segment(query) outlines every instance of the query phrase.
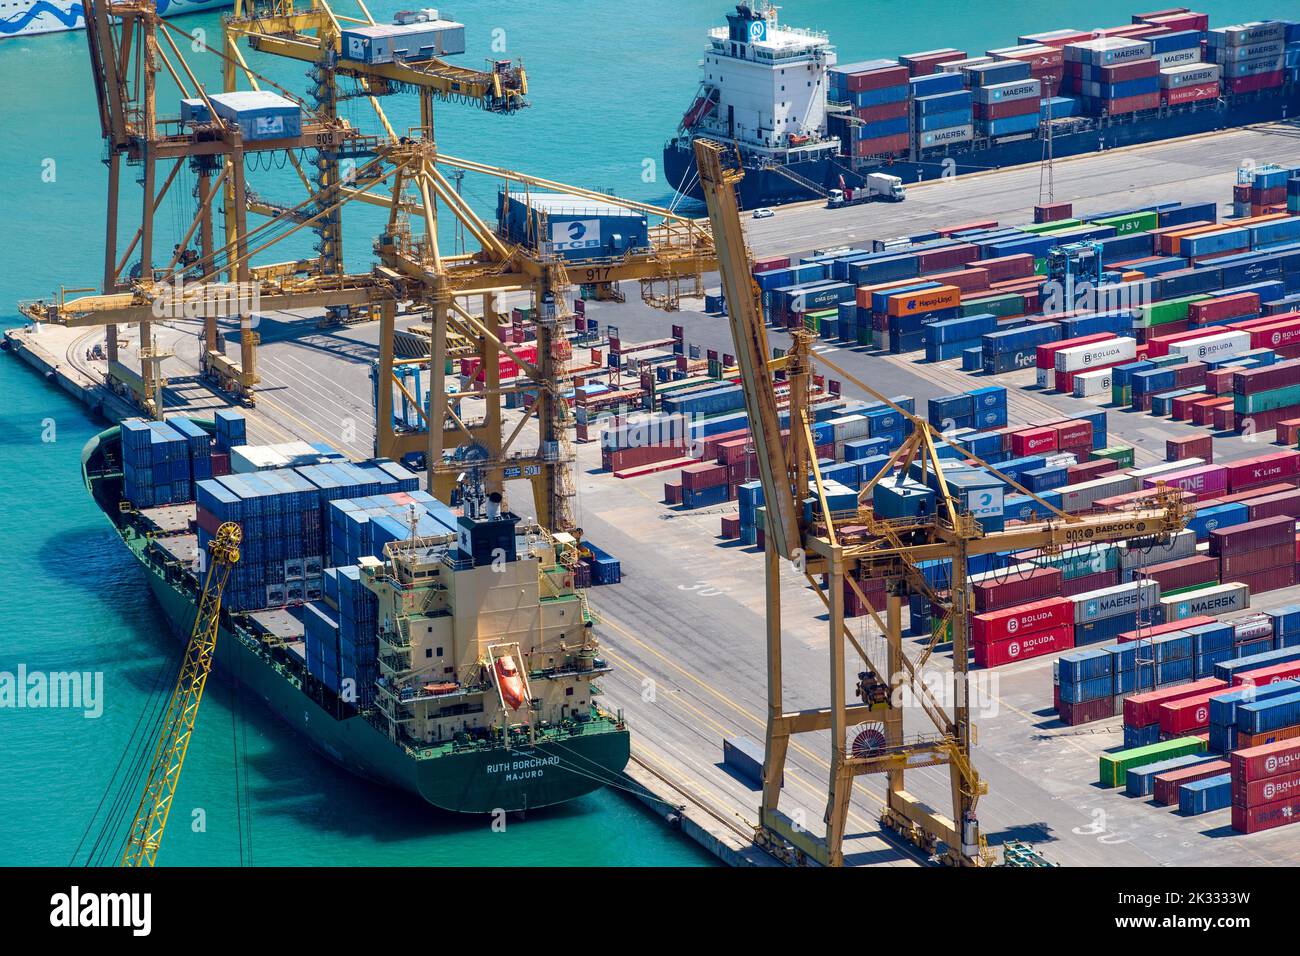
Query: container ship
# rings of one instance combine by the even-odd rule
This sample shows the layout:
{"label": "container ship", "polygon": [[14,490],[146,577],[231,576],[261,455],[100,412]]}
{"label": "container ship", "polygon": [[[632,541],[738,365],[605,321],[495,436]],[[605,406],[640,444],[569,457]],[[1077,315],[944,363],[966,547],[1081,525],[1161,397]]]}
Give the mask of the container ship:
{"label": "container ship", "polygon": [[83,451],[83,477],[94,500],[142,567],[173,632],[186,640],[195,618],[206,549],[221,522],[234,521],[243,529],[242,552],[225,585],[216,665],[255,693],[320,753],[360,777],[409,792],[446,812],[473,814],[529,810],[566,802],[617,780],[629,757],[629,735],[623,720],[598,706],[596,678],[610,670],[599,653],[572,537],[551,534],[511,513],[472,476],[462,487],[458,511],[419,490],[417,476],[387,458],[354,464],[324,445],[246,445],[242,415],[222,410],[210,421],[177,417],[161,423],[130,419],[93,437]]}
{"label": "container ship", "polygon": [[727,17],[727,27],[711,30],[698,93],[664,150],[664,173],[679,192],[702,200],[692,145],[698,135],[736,144],[746,174],[738,186],[745,209],[824,198],[830,188],[863,187],[866,173],[887,172],[911,182],[1041,161],[1045,156],[1062,157],[1293,117],[1300,113],[1300,23],[1273,20],[1210,29],[1208,15],[1181,8],[1133,15],[1130,25],[1089,30],[1064,29],[1018,36],[1015,45],[975,54],[951,48],[841,65],[827,34],[779,25],[775,7],[741,2]]}
{"label": "container ship", "polygon": [[[0,38],[32,35],[86,29],[85,11],[82,3],[75,0],[12,0],[12,2],[0,3]],[[174,16],[231,6],[231,0],[155,0],[155,7],[162,16]]]}

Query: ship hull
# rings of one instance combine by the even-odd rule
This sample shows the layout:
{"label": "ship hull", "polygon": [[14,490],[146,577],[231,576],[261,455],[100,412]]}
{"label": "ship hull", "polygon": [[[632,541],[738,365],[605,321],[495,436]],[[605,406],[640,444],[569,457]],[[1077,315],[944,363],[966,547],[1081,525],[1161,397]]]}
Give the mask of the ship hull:
{"label": "ship hull", "polygon": [[[1113,148],[1145,144],[1300,116],[1300,89],[1293,86],[1276,95],[1237,99],[1230,102],[1132,122],[1118,122],[1102,127],[1053,135],[1053,156],[1059,158],[1094,153]],[[887,172],[909,183],[1040,162],[1043,155],[1043,140],[1036,136],[1011,142],[996,142],[983,147],[953,148],[947,152],[923,157],[921,161],[898,159],[858,167],[856,179],[868,172]],[[742,206],[747,209],[824,198],[776,172],[747,164],[739,187]],[[669,143],[664,150],[664,170],[673,187],[702,202],[692,147],[679,139]],[[790,165],[792,171],[825,187],[839,184],[833,180],[844,168],[837,161]]]}
{"label": "ship hull", "polygon": [[[0,21],[0,39],[7,37],[28,36],[85,29],[85,14],[83,4],[77,0],[20,0],[15,4],[7,5],[11,8],[18,7],[17,12],[7,13]],[[231,6],[231,0],[155,0],[155,6],[160,14],[168,17]]]}
{"label": "ship hull", "polygon": [[[257,695],[269,709],[301,735],[314,751],[361,778],[405,791],[446,812],[468,814],[524,811],[565,803],[617,781],[630,756],[629,732],[593,722],[591,732],[573,734],[562,740],[544,740],[529,748],[468,749],[421,758],[389,739],[388,735],[360,715],[339,718],[309,694],[265,648],[235,634],[224,615],[213,662],[220,671]],[[193,594],[146,554],[144,539],[123,533],[123,541],[145,571],[152,592],[176,638],[187,641],[197,612]],[[113,496],[95,493],[96,502],[119,530],[123,530],[105,504]],[[117,434],[112,428],[91,441],[91,446]],[[86,461],[93,466],[96,452],[88,451]],[[87,485],[95,490],[88,467]]]}

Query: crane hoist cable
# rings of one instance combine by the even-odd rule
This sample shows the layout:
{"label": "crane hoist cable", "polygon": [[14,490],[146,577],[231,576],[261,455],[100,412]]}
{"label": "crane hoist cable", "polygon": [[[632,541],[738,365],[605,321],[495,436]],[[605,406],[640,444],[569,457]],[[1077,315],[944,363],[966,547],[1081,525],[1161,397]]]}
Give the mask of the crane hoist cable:
{"label": "crane hoist cable", "polygon": [[194,625],[167,709],[144,789],[121,860],[123,866],[154,865],[164,832],[213,661],[219,631],[222,594],[231,569],[239,561],[242,532],[238,524],[227,522],[220,525],[210,547],[211,555],[200,598]]}

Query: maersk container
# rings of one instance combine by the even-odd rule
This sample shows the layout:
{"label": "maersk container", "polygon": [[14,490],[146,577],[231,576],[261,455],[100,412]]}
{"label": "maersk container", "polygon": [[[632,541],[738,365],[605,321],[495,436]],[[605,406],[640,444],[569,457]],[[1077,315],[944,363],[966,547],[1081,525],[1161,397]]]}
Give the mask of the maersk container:
{"label": "maersk container", "polygon": [[969,141],[974,138],[974,125],[966,124],[922,133],[917,139],[918,145],[922,148],[938,148]]}
{"label": "maersk container", "polygon": [[1118,616],[1145,611],[1154,607],[1159,597],[1159,589],[1155,581],[1143,581],[1132,582],[1077,595],[1071,598],[1075,605],[1075,624],[1079,625]]}
{"label": "maersk container", "polygon": [[210,95],[209,100],[215,113],[223,120],[237,125],[245,141],[259,141],[295,138],[302,136],[302,109],[300,105],[274,92],[263,90],[259,91],[237,91]]}
{"label": "maersk container", "polygon": [[380,64],[411,60],[423,60],[466,52],[464,25],[454,21],[436,19],[404,24],[379,24],[356,26],[345,26],[341,33],[341,58],[371,64]]}
{"label": "maersk container", "polygon": [[1230,582],[1188,593],[1160,598],[1158,604],[1159,610],[1157,615],[1161,624],[1201,615],[1218,616],[1248,609],[1250,605],[1249,589],[1245,585]]}

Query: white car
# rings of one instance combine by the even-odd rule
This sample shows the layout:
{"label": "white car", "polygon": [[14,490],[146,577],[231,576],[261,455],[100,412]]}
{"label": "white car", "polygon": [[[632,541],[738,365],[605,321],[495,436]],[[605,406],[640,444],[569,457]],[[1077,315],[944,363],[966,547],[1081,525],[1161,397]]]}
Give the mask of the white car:
{"label": "white car", "polygon": [[773,217],[774,213],[772,209],[765,207],[755,208],[752,214],[753,219],[764,219]]}

